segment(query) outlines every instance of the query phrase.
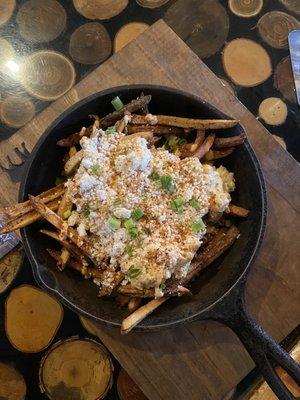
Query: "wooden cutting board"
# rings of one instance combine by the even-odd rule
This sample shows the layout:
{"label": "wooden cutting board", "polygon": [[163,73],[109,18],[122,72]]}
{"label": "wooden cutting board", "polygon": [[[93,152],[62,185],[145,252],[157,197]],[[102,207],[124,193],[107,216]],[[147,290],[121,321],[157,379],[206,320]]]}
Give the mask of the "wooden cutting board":
{"label": "wooden cutting board", "polygon": [[[25,127],[18,131],[10,140],[0,143],[0,158],[2,162],[9,153],[13,159],[13,149],[25,142],[27,149],[31,150],[37,140],[49,124],[71,105],[94,92],[114,86],[135,83],[150,83],[176,87],[200,96],[235,118],[240,120],[261,162],[267,183],[269,202],[269,211],[267,231],[262,249],[249,277],[247,289],[247,301],[250,310],[264,328],[278,340],[282,339],[296,327],[300,320],[299,297],[299,254],[298,250],[300,226],[299,220],[300,198],[300,168],[296,161],[279,145],[259,122],[162,20],[158,22],[89,75],[64,96],[52,104]],[[134,333],[122,337],[116,329],[97,327],[98,335],[151,400],[178,400],[221,399],[231,389],[253,368],[253,364],[238,340],[230,330],[214,322],[195,322],[178,328],[154,333]],[[3,204],[16,199],[18,187],[11,180],[7,174],[1,173],[0,180],[1,187],[0,200]]]}

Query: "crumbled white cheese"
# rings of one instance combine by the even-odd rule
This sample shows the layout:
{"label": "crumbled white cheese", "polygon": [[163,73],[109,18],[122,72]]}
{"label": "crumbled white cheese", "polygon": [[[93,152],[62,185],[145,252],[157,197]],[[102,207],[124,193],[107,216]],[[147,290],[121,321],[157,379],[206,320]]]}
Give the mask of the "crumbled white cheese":
{"label": "crumbled white cheese", "polygon": [[121,218],[125,219],[129,219],[131,215],[131,211],[130,210],[123,207],[117,207],[113,212],[114,216],[121,219]]}
{"label": "crumbled white cheese", "polygon": [[77,228],[77,231],[79,235],[79,236],[83,237],[86,236],[86,232],[85,225],[82,223],[81,222]]}

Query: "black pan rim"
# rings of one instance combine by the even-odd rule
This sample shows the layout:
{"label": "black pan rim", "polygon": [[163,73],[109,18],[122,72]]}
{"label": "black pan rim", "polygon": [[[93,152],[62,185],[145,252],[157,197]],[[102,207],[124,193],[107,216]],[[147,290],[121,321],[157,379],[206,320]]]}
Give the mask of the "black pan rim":
{"label": "black pan rim", "polygon": [[[51,123],[39,139],[33,149],[27,162],[22,181],[20,185],[19,194],[19,201],[24,201],[26,196],[26,185],[31,166],[40,147],[55,127],[58,124],[69,114],[80,107],[89,102],[105,95],[114,93],[118,91],[124,91],[137,90],[141,91],[161,90],[185,96],[198,102],[208,107],[214,112],[221,117],[231,118],[200,97],[182,90],[160,85],[138,84],[136,85],[125,85],[109,88],[86,97],[67,109],[56,119]],[[253,149],[248,140],[243,143],[249,154],[260,182],[260,194],[262,206],[262,215],[256,242],[252,249],[252,253],[243,271],[230,288],[221,296],[217,300],[193,315],[170,322],[161,323],[153,325],[139,325],[133,329],[136,331],[151,331],[169,328],[198,319],[219,303],[240,283],[245,280],[249,271],[250,267],[257,255],[262,243],[266,225],[267,211],[267,199],[265,182],[259,161]],[[62,294],[57,290],[47,285],[40,278],[37,271],[38,265],[32,252],[28,242],[27,230],[23,227],[21,234],[26,254],[30,261],[34,277],[38,284],[50,293],[57,297],[63,304],[75,312],[95,321],[107,326],[120,328],[121,323],[106,320],[95,316],[83,310],[71,302]]]}

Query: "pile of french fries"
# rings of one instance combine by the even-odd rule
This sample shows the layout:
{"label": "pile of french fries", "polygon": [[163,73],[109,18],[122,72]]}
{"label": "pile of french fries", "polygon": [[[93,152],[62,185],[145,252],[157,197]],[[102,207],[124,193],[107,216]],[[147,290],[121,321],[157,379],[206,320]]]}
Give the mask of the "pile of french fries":
{"label": "pile of french fries", "polygon": [[[68,224],[64,216],[72,211],[73,204],[69,202],[67,190],[62,182],[37,196],[30,196],[28,201],[4,208],[0,212],[0,218],[6,223],[0,230],[0,234],[18,230],[42,219],[47,220],[56,230],[41,229],[41,233],[60,243],[62,247],[61,251],[47,249],[60,271],[67,268],[77,271],[85,277],[90,277],[101,282],[109,276],[113,283],[113,290],[100,289],[99,296],[105,296],[117,293],[113,297],[121,307],[127,306],[131,314],[122,321],[121,333],[128,333],[135,326],[162,304],[170,297],[191,294],[187,286],[199,273],[227,250],[239,236],[239,231],[228,218],[233,217],[247,218],[249,211],[241,207],[231,204],[223,215],[206,220],[207,230],[203,243],[192,262],[187,276],[180,280],[172,277],[167,281],[161,298],[154,298],[154,289],[140,290],[129,284],[120,285],[124,277],[122,272],[111,269],[108,262],[103,261],[100,266],[93,258],[92,245],[89,241],[89,237],[80,237],[75,229]],[[198,157],[202,163],[208,163],[213,164],[215,160],[227,156],[233,152],[236,146],[242,144],[245,138],[245,134],[231,137],[216,137],[215,130],[233,127],[239,122],[235,120],[207,119],[195,119],[163,115],[153,115],[148,113],[148,105],[151,99],[150,95],[145,96],[141,96],[102,118],[93,115],[94,122],[88,127],[65,138],[58,141],[57,145],[67,149],[64,159],[64,166],[63,175],[67,178],[72,177],[80,164],[83,155],[80,149],[80,139],[84,136],[89,136],[99,128],[106,129],[114,124],[116,132],[123,132],[127,135],[141,136],[147,139],[149,145],[162,145],[172,137],[183,139],[173,148],[169,149],[181,158],[190,157]]]}

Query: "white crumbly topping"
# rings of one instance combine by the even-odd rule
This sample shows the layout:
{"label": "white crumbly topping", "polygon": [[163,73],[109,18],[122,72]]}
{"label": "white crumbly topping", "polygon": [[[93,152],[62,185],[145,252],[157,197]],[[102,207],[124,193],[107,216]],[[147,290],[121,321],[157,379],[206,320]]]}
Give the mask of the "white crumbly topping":
{"label": "white crumbly topping", "polygon": [[[144,138],[136,137],[121,140],[123,133],[109,134],[97,129],[92,138],[84,137],[80,140],[84,155],[76,174],[67,183],[72,201],[76,209],[68,219],[69,225],[76,226],[80,236],[88,235],[93,245],[93,256],[99,263],[103,260],[109,260],[110,268],[119,269],[126,275],[123,283],[130,282],[137,288],[155,287],[158,294],[160,285],[172,276],[183,277],[188,273],[190,263],[199,247],[205,234],[205,225],[201,226],[201,218],[209,212],[221,212],[226,209],[231,199],[229,194],[234,188],[234,177],[223,167],[216,168],[209,165],[202,165],[196,157],[182,159],[162,148],[148,148],[147,142]],[[174,209],[174,200],[179,207]]]}

